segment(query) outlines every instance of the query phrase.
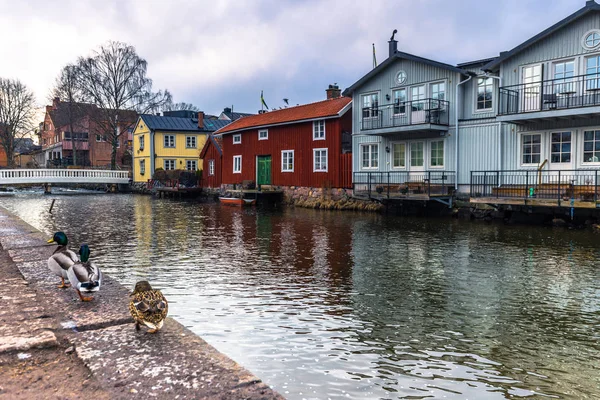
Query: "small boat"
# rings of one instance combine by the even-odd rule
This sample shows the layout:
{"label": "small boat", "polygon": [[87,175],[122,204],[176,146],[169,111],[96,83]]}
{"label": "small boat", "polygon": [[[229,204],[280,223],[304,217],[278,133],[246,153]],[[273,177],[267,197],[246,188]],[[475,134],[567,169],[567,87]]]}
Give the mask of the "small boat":
{"label": "small boat", "polygon": [[226,205],[241,206],[248,206],[255,205],[256,203],[256,199],[248,199],[229,197],[219,197],[220,202]]}

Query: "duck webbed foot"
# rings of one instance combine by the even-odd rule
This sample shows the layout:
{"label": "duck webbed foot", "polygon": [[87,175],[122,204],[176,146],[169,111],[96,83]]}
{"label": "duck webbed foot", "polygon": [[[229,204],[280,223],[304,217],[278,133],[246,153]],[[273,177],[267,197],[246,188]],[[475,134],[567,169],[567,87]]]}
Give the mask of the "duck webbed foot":
{"label": "duck webbed foot", "polygon": [[86,297],[82,295],[80,291],[77,291],[78,294],[82,302],[88,302],[93,300],[93,297]]}
{"label": "duck webbed foot", "polygon": [[58,286],[57,287],[62,289],[70,287],[70,284],[66,284],[63,277],[62,279],[61,277],[61,284]]}

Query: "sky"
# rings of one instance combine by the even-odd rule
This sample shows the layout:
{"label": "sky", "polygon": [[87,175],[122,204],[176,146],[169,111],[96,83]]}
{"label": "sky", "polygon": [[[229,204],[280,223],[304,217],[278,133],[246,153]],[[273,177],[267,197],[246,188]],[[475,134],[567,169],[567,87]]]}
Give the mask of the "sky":
{"label": "sky", "polygon": [[19,79],[33,90],[40,106],[48,103],[50,89],[61,68],[81,56],[86,56],[109,40],[121,41],[134,46],[140,56],[148,61],[148,77],[153,80],[153,89],[169,89],[175,101],[192,103],[207,113],[218,115],[224,108],[233,106],[234,111],[256,113],[260,108],[260,91],[264,90],[264,98],[270,108],[283,107],[283,97],[292,105],[323,100],[328,85],[336,83],[343,89],[353,84],[372,68],[372,42],[376,49],[377,61],[382,62],[388,55],[388,41],[393,30],[397,29],[398,50],[452,64],[496,56],[501,51],[509,50],[585,5],[585,0],[386,0],[296,0],[162,0],[0,0],[0,77]]}

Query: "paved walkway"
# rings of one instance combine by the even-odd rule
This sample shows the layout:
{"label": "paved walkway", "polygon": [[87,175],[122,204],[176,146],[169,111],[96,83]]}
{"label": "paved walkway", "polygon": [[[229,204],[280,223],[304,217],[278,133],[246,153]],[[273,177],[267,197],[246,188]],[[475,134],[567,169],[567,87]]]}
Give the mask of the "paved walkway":
{"label": "paved walkway", "polygon": [[0,397],[20,399],[75,399],[83,397],[105,398],[218,399],[284,399],[258,378],[218,351],[173,319],[168,318],[162,331],[153,335],[135,331],[127,307],[129,291],[107,276],[101,290],[92,302],[81,303],[72,289],[57,289],[58,279],[48,272],[46,261],[55,247],[48,246],[42,234],[0,207],[0,274],[2,281],[0,290]]}

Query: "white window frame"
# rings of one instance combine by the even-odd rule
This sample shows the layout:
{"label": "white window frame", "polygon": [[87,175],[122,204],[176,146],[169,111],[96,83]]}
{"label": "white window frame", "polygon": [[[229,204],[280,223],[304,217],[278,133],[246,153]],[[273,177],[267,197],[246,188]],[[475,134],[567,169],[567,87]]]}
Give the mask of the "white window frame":
{"label": "white window frame", "polygon": [[[406,109],[408,101],[408,91],[407,87],[403,87],[399,88],[396,88],[392,90],[393,111],[393,115],[396,116],[401,116],[406,114]],[[396,93],[402,92],[401,91],[405,92],[404,93],[404,101],[396,103],[397,98],[396,97]],[[401,108],[405,109],[403,110],[405,111],[401,112]],[[398,112],[396,112],[396,107],[398,110]]]}
{"label": "white window frame", "polygon": [[[242,172],[242,156],[240,155],[237,155],[233,156],[233,173],[236,174],[241,174]],[[239,163],[239,168],[236,168],[236,161],[240,162]]]}
{"label": "white window frame", "polygon": [[[313,172],[328,172],[328,148],[315,148],[317,149],[313,149]],[[325,152],[325,168],[322,167],[319,169],[316,168],[316,156],[317,152]]]}
{"label": "white window frame", "polygon": [[[391,149],[390,153],[391,155],[391,168],[395,170],[405,170],[407,166],[407,152],[408,146],[407,142],[403,141],[399,142],[392,142],[390,143]],[[394,146],[396,145],[404,145],[404,166],[395,166],[394,163],[395,159],[394,158]]]}
{"label": "white window frame", "polygon": [[[380,149],[379,143],[365,143],[360,145],[360,170],[378,170],[379,168]],[[369,166],[365,167],[364,164],[364,150],[365,146],[369,148],[368,153],[368,161]],[[375,148],[377,149],[377,157],[376,159],[372,156],[374,152],[370,149]],[[377,166],[374,166],[374,161],[376,161]]]}
{"label": "white window frame", "polygon": [[[324,120],[316,120],[318,121],[313,121],[313,140],[325,140],[326,138],[326,121]],[[321,123],[322,125],[322,132],[321,129]]]}
{"label": "white window frame", "polygon": [[[445,158],[446,154],[445,147],[446,141],[442,139],[438,140],[431,140],[428,144],[428,155],[429,161],[428,159],[429,168],[434,169],[441,169],[445,168]],[[433,148],[432,144],[434,143],[438,143],[439,142],[443,143],[442,144],[442,165],[432,165],[432,161],[433,159],[432,154]]]}
{"label": "white window frame", "polygon": [[[176,140],[175,135],[164,135],[163,140],[163,144],[164,148],[176,148]],[[171,144],[172,141],[172,146]]]}
{"label": "white window frame", "polygon": [[242,143],[242,139],[241,134],[234,134],[232,140],[234,145],[235,144],[240,144]]}
{"label": "white window frame", "polygon": [[140,135],[139,140],[139,150],[144,150],[145,144],[145,137],[144,135]]}
{"label": "white window frame", "polygon": [[[163,168],[165,171],[170,170],[175,170],[176,168],[176,159],[164,159],[163,162]],[[171,163],[172,161],[172,164],[173,168],[167,168],[167,163]]]}
{"label": "white window frame", "polygon": [[[294,172],[294,165],[295,159],[294,154],[294,150],[282,150],[281,153],[281,172]],[[286,154],[288,157],[288,159],[291,155],[291,169],[286,168],[288,163],[284,162]]]}
{"label": "white window frame", "polygon": [[[197,148],[197,137],[194,135],[186,135],[186,148]],[[194,143],[190,147],[189,143],[190,141]]]}
{"label": "white window frame", "polygon": [[600,43],[594,46],[588,46],[587,41],[587,37],[594,33],[596,33],[600,35],[600,30],[596,28],[597,29],[592,29],[588,31],[582,36],[581,43],[582,47],[587,50],[595,50],[599,48],[600,47]]}
{"label": "white window frame", "polygon": [[[537,167],[544,159],[544,139],[545,135],[541,132],[523,132],[519,134],[518,145],[518,155],[519,159],[518,162],[521,167]],[[540,135],[540,161],[537,163],[523,163],[523,156],[524,155],[523,148],[524,143],[523,142],[523,137],[529,135]]]}
{"label": "white window frame", "polygon": [[215,161],[214,159],[210,159],[209,161],[208,159],[208,175],[210,176],[214,176],[215,174]]}
{"label": "white window frame", "polygon": [[[268,140],[268,129],[261,129],[259,130],[258,131],[258,140]],[[264,137],[261,137],[261,134],[264,134]]]}
{"label": "white window frame", "polygon": [[[360,111],[361,119],[368,119],[377,118],[379,110],[378,111],[379,103],[379,91],[373,91],[375,92],[364,93],[360,95],[360,101],[361,99],[360,107]],[[377,97],[377,110],[374,114],[374,107],[371,100],[371,102],[369,110],[369,116],[364,117],[364,98],[367,97],[371,97],[374,95],[378,96]]]}
{"label": "white window frame", "polygon": [[[596,53],[592,54],[587,54],[583,57],[581,69],[581,75],[586,75],[584,89],[586,92],[592,89],[600,88],[600,60],[598,60],[600,57],[600,53]],[[597,59],[599,65],[595,67],[597,72],[588,74],[588,60],[592,58]],[[590,86],[588,82],[592,82],[594,84]],[[590,77],[586,77],[589,75]]]}
{"label": "white window frame", "polygon": [[[581,150],[581,164],[587,166],[596,166],[600,165],[600,158],[598,162],[592,161],[586,161],[585,158],[585,133],[586,131],[590,131],[594,132],[596,131],[600,131],[600,127],[585,127],[587,128],[582,128],[580,129],[581,135],[581,141],[580,139],[581,144],[579,147]],[[572,144],[572,148],[573,150],[573,146]]]}
{"label": "white window frame", "polygon": [[[564,129],[555,129],[547,132],[548,147],[548,160],[551,165],[555,165],[570,166],[574,162],[575,156],[575,138],[576,134],[574,130]],[[568,154],[570,155],[570,160],[565,162],[559,161],[554,162],[552,159],[553,154],[557,154],[561,157],[566,153],[562,151],[562,144],[564,144],[562,140],[562,133],[570,133],[570,150]],[[553,139],[553,134],[561,134],[561,140],[560,142],[561,148],[559,152],[555,153],[552,151]]]}
{"label": "white window frame", "polygon": [[144,175],[145,173],[145,159],[143,159],[139,160],[140,175]]}
{"label": "white window frame", "polygon": [[[474,86],[474,113],[483,113],[493,111],[494,107],[494,91],[495,93],[494,83],[495,79],[491,77],[477,77]],[[491,107],[487,108],[478,109],[478,96],[479,82],[478,84],[479,79],[482,79],[491,81],[491,92],[492,98],[491,103]],[[484,88],[488,85],[484,84]]]}
{"label": "white window frame", "polygon": [[[186,160],[186,171],[192,171],[194,172],[198,170],[198,164],[197,160]],[[189,168],[189,163],[194,163],[194,168],[192,169]]]}

